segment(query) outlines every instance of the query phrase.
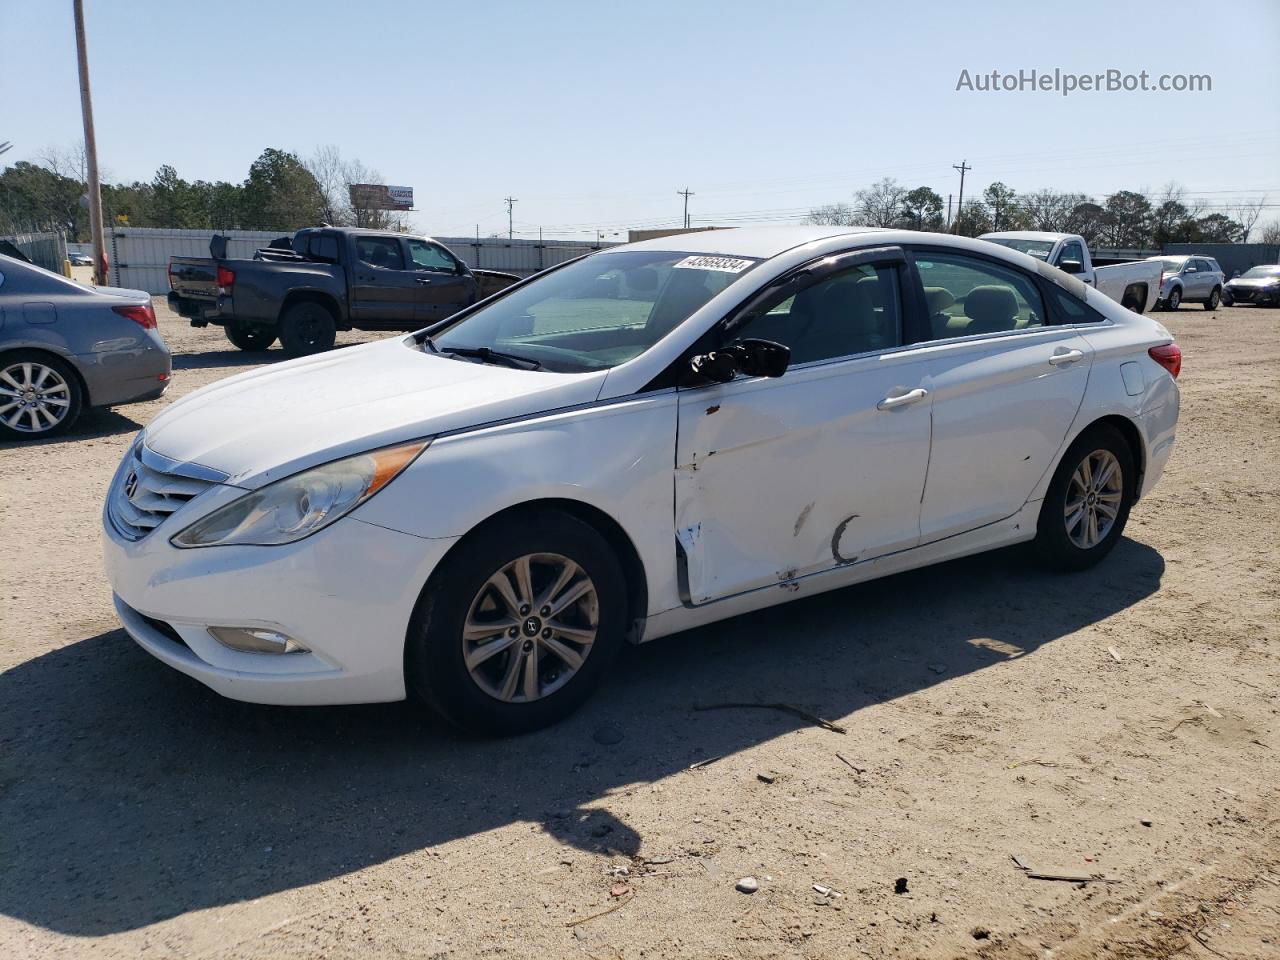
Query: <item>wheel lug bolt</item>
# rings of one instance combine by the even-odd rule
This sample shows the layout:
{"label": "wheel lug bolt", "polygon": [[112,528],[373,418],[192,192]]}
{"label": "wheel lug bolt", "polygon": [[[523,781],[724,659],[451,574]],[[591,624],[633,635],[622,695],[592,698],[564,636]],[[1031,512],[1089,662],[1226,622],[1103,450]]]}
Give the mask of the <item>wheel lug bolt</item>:
{"label": "wheel lug bolt", "polygon": [[518,632],[517,628],[513,627],[508,630],[509,636],[513,637],[517,637]]}
{"label": "wheel lug bolt", "polygon": [[531,607],[526,604],[520,606],[519,611],[522,616],[527,615],[530,611]]}
{"label": "wheel lug bolt", "polygon": [[547,628],[542,631],[542,637],[545,639],[549,639],[552,635],[552,631],[548,628]]}
{"label": "wheel lug bolt", "polygon": [[551,612],[551,607],[547,606],[542,607],[540,612],[543,617],[550,616]]}

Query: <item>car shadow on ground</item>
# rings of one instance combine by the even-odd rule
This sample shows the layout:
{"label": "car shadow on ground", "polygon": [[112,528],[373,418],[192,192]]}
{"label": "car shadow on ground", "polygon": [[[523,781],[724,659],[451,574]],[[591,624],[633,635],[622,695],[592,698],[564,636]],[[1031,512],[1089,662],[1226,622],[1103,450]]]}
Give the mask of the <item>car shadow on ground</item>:
{"label": "car shadow on ground", "polygon": [[69,443],[95,438],[111,436],[126,433],[135,433],[143,428],[141,424],[113,408],[89,408],[84,410],[76,422],[64,433],[49,437],[0,442],[0,451],[13,448]]}
{"label": "car shadow on ground", "polygon": [[[434,726],[408,704],[337,708],[275,708],[229,702],[148,657],[119,630],[67,645],[0,675],[0,823],[0,913],[67,934],[89,936],[132,929],[181,914],[312,884],[405,854],[518,822],[533,823],[573,847],[636,854],[646,839],[607,810],[609,790],[679,774],[699,759],[731,755],[806,725],[798,716],[764,710],[693,711],[693,705],[727,701],[785,702],[834,720],[1001,662],[1017,671],[1018,658],[1141,601],[1158,590],[1165,563],[1152,548],[1124,539],[1106,563],[1091,572],[1065,576],[1039,572],[1018,549],[976,557],[814,597],[626,650],[605,687],[576,716],[553,728],[504,742],[465,740]],[[623,732],[621,742],[605,747],[593,735],[610,726]]]}

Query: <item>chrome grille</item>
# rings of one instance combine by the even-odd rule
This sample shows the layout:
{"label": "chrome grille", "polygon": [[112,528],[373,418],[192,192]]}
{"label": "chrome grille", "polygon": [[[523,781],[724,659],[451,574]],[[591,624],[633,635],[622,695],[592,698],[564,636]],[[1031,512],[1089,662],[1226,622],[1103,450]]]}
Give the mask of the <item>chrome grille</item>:
{"label": "chrome grille", "polygon": [[[118,475],[115,488],[111,491],[108,502],[108,515],[119,533],[130,540],[140,540],[177,510],[216,484],[213,472],[200,467],[171,461],[149,450],[141,441],[132,450],[127,463]],[[201,472],[206,476],[191,476]]]}

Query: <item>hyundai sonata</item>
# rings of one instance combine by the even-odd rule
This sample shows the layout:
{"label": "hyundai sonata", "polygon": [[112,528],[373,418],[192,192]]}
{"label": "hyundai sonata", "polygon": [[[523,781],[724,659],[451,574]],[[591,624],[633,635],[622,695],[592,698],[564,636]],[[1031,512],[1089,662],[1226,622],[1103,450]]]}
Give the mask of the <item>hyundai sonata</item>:
{"label": "hyundai sonata", "polygon": [[241,373],[172,404],[140,434],[114,477],[104,509],[106,563],[121,621],[145,650],[228,697],[273,704],[329,704],[418,698],[460,728],[490,734],[528,730],[566,715],[595,687],[621,646],[857,582],[1026,540],[1049,565],[1072,571],[1097,562],[1114,547],[1134,503],[1154,486],[1170,454],[1178,415],[1180,352],[1167,330],[1040,261],[997,245],[945,235],[826,226],[713,231],[614,247],[540,273],[424,331]]}

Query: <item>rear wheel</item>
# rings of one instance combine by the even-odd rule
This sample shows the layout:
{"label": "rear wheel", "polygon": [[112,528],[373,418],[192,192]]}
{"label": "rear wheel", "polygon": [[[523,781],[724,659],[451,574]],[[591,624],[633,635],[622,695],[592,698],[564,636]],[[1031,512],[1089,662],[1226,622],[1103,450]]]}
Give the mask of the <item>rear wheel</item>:
{"label": "rear wheel", "polygon": [[279,337],[285,350],[292,355],[305,355],[317,353],[332,348],[336,339],[336,325],[333,315],[325,306],[314,302],[303,302],[290,305],[281,316],[279,324]]}
{"label": "rear wheel", "polygon": [[51,355],[32,350],[17,350],[0,357],[0,438],[12,440],[38,438],[56,435],[68,429],[78,417],[84,403],[78,377],[65,362]]}
{"label": "rear wheel", "polygon": [[249,352],[265,351],[276,341],[276,333],[260,327],[251,326],[240,321],[232,320],[224,324],[224,332],[228,340],[239,349]]}
{"label": "rear wheel", "polygon": [[1212,311],[1217,309],[1221,300],[1221,296],[1222,292],[1220,288],[1215,287],[1211,294],[1209,299],[1203,304],[1206,310]]}
{"label": "rear wheel", "polygon": [[1182,292],[1179,288],[1174,288],[1166,299],[1166,310],[1171,311],[1177,311],[1180,306],[1182,298]]}
{"label": "rear wheel", "polygon": [[1049,566],[1064,570],[1082,570],[1097,563],[1111,550],[1122,535],[1136,491],[1136,467],[1134,455],[1125,437],[1113,426],[1101,424],[1088,429],[1068,448],[1048,488],[1039,517],[1035,547],[1041,559]]}
{"label": "rear wheel", "polygon": [[570,515],[549,511],[496,521],[460,543],[420,598],[406,641],[406,680],[410,690],[443,718],[467,734],[508,735],[539,729],[568,715],[592,692],[622,645],[627,617],[627,600],[622,569],[610,545],[593,527]]}

